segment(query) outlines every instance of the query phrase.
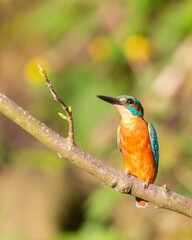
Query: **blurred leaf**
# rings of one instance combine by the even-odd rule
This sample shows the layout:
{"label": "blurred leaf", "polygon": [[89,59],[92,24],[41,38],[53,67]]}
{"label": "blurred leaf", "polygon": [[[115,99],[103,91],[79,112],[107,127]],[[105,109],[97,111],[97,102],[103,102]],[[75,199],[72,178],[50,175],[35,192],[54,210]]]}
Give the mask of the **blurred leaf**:
{"label": "blurred leaf", "polygon": [[62,239],[69,240],[77,240],[75,239],[82,240],[90,240],[88,239],[95,240],[116,240],[123,239],[121,235],[118,231],[111,227],[106,227],[98,224],[88,223],[87,223],[76,233],[66,233],[62,235],[56,237],[55,240],[64,240]]}
{"label": "blurred leaf", "polygon": [[59,158],[55,153],[48,150],[36,149],[32,148],[34,149],[21,149],[17,150],[12,153],[12,162],[18,166],[26,167],[35,168],[48,171],[58,171],[63,169],[65,165],[66,161],[62,159]]}
{"label": "blurred leaf", "polygon": [[98,223],[101,222],[105,222],[110,216],[114,207],[118,202],[121,198],[121,196],[118,192],[108,189],[104,187],[101,187],[92,194],[89,198],[85,205],[86,209],[86,215],[88,220],[93,221]]}

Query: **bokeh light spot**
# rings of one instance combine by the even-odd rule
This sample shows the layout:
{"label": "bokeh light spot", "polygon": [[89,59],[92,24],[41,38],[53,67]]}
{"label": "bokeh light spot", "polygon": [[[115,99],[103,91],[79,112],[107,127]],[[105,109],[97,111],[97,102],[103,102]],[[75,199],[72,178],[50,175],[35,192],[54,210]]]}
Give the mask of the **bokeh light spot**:
{"label": "bokeh light spot", "polygon": [[37,65],[39,64],[44,67],[45,71],[50,73],[50,68],[48,63],[45,59],[39,58],[33,58],[31,59],[26,64],[24,70],[24,74],[25,80],[28,84],[33,85],[37,85],[42,84],[42,77],[39,73],[39,71]]}
{"label": "bokeh light spot", "polygon": [[130,60],[135,61],[146,61],[150,58],[152,51],[151,43],[149,39],[147,37],[138,35],[134,35],[134,36],[129,37],[125,40],[124,47],[124,53],[126,57]]}
{"label": "bokeh light spot", "polygon": [[111,54],[111,45],[108,39],[104,36],[98,36],[94,38],[90,41],[90,42],[88,46],[88,52],[91,57],[92,58],[96,60],[104,60],[108,58]]}

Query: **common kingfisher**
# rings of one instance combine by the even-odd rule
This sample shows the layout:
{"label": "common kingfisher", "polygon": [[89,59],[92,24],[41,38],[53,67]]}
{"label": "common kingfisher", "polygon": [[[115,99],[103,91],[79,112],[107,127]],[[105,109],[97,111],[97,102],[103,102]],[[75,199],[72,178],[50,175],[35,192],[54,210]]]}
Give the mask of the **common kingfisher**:
{"label": "common kingfisher", "polygon": [[[112,104],[118,111],[120,113],[121,119],[117,132],[117,140],[118,146],[123,155],[124,161],[125,173],[133,175],[141,180],[145,181],[145,187],[148,187],[149,183],[154,183],[157,175],[158,170],[159,158],[159,151],[157,135],[155,130],[152,124],[145,121],[143,117],[144,117],[144,109],[140,102],[134,97],[125,95],[114,98],[111,97],[98,95],[97,97],[107,102]],[[136,206],[139,208],[145,208],[148,204],[148,202],[137,197],[136,198]]]}

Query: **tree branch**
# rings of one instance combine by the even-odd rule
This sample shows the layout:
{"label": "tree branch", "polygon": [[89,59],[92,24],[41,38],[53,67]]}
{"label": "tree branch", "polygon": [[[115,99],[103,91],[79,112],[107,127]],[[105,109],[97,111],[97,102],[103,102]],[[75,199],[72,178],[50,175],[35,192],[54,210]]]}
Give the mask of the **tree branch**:
{"label": "tree branch", "polygon": [[186,197],[178,194],[167,189],[166,185],[160,187],[150,184],[148,188],[144,190],[144,182],[138,179],[133,176],[129,177],[125,176],[125,174],[106,164],[100,161],[85,151],[78,147],[71,141],[67,138],[68,139],[64,138],[39,121],[21,107],[19,106],[2,93],[0,93],[0,112],[13,121],[52,150],[56,152],[62,157],[69,160],[73,164],[91,174],[103,183],[117,190],[122,193],[127,193],[139,197],[148,201],[154,204],[160,208],[168,209],[187,216],[192,217],[192,199]]}

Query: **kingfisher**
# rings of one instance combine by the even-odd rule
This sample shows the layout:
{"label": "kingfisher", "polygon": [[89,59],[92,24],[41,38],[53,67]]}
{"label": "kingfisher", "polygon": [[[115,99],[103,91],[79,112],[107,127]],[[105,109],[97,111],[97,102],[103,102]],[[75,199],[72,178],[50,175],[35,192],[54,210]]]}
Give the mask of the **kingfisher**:
{"label": "kingfisher", "polygon": [[[116,108],[119,113],[121,117],[120,123],[118,127],[117,134],[117,143],[120,150],[123,156],[124,160],[124,165],[125,173],[132,175],[144,181],[145,183],[144,187],[147,188],[150,183],[154,183],[157,175],[158,170],[159,158],[159,149],[157,135],[155,130],[152,124],[144,120],[144,109],[140,101],[133,97],[125,95],[119,96],[115,98],[106,96],[98,95],[97,97],[111,104]],[[145,208],[148,204],[148,202],[140,198],[136,197],[136,206],[139,208]]]}

